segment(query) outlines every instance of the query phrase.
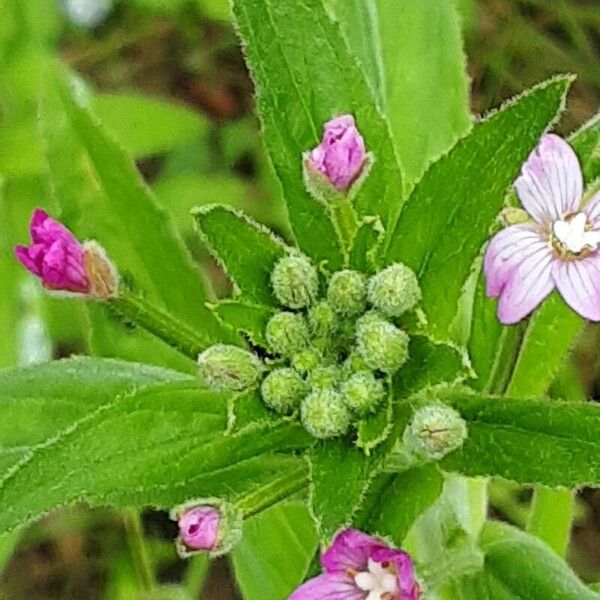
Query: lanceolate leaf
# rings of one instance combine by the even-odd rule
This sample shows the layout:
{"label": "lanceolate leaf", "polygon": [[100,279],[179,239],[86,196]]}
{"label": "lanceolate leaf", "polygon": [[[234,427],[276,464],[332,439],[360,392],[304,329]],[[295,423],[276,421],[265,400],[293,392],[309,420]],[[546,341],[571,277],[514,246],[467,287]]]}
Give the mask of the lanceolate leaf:
{"label": "lanceolate leaf", "polygon": [[411,182],[417,182],[428,165],[449,148],[472,127],[469,113],[468,80],[458,18],[454,0],[423,0],[417,1],[375,0],[383,55],[386,111],[394,137],[394,141],[406,178]]}
{"label": "lanceolate leaf", "polygon": [[232,553],[232,558],[237,582],[246,600],[286,600],[294,589],[304,580],[310,564],[318,547],[318,538],[314,524],[305,505],[300,503],[283,503],[272,508],[244,523],[243,537]]}
{"label": "lanceolate leaf", "polygon": [[570,77],[559,77],[542,84],[507,104],[500,110],[476,125],[468,136],[457,143],[450,152],[434,163],[414,190],[404,208],[392,236],[386,257],[387,262],[402,261],[415,270],[422,286],[424,307],[432,333],[441,338],[448,337],[448,329],[455,315],[462,287],[469,274],[471,266],[488,236],[490,227],[503,205],[505,192],[515,179],[522,164],[541,136],[556,118],[563,106],[565,94],[569,86]]}
{"label": "lanceolate leaf", "polygon": [[584,180],[589,183],[593,182],[596,178],[600,177],[600,114],[598,114],[571,136],[570,140],[576,151],[581,162],[584,175]]}
{"label": "lanceolate leaf", "polygon": [[539,400],[526,400],[477,395],[456,390],[444,393],[438,390],[436,395],[456,408],[468,423],[468,437],[462,448],[447,456],[441,463],[443,468],[470,476],[499,476],[525,484],[542,484],[551,487],[575,487],[600,484],[600,442],[598,435],[600,424],[600,406],[586,403]]}
{"label": "lanceolate leaf", "polygon": [[279,473],[305,470],[301,459],[271,453],[302,447],[307,443],[307,436],[299,426],[291,424],[248,428],[234,435],[223,436],[227,423],[227,395],[200,389],[196,381],[191,380],[159,384],[112,398],[31,450],[0,479],[0,500],[6,508],[0,516],[0,530],[9,529],[57,506],[83,499],[94,505],[150,505],[167,508],[193,497],[220,496],[234,499],[254,491],[262,485],[267,484]]}
{"label": "lanceolate leaf", "polygon": [[334,116],[343,113],[353,113],[369,149],[375,156],[375,163],[356,200],[359,213],[380,216],[384,225],[394,218],[402,200],[403,190],[400,172],[387,123],[377,108],[373,94],[355,58],[349,52],[338,27],[327,14],[321,0],[283,0],[276,2],[269,0],[234,0],[233,9],[257,89],[259,114],[263,125],[265,141],[286,196],[291,223],[300,248],[314,258],[328,261],[329,270],[335,270],[342,265],[342,254],[337,246],[334,230],[323,207],[310,198],[305,190],[302,178],[301,154],[317,145],[321,137],[323,124]]}
{"label": "lanceolate leaf", "polygon": [[261,304],[272,305],[274,301],[270,283],[270,276],[276,262],[286,254],[287,246],[266,228],[239,213],[220,205],[213,205],[195,209],[194,214],[199,231],[203,239],[237,287],[242,299]]}

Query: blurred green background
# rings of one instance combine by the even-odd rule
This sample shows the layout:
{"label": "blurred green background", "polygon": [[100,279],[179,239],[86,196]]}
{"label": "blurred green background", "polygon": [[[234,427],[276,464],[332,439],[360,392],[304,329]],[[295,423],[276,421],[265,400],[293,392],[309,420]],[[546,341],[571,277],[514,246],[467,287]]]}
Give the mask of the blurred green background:
{"label": "blurred green background", "polygon": [[[80,93],[114,135],[136,159],[140,170],[178,225],[196,259],[207,268],[219,296],[229,293],[228,284],[193,233],[188,209],[201,203],[224,202],[242,209],[287,236],[285,209],[259,139],[251,85],[230,19],[227,0],[0,0],[0,290],[0,366],[30,364],[86,351],[85,316],[76,303],[48,299],[13,260],[11,247],[24,240],[30,210],[48,195],[46,167],[36,121],[36,88],[44,56],[60,56],[81,78]],[[600,4],[595,0],[455,0],[462,17],[472,90],[472,112],[481,114],[534,83],[560,71],[578,75],[560,131],[567,134],[595,114],[600,104]],[[135,568],[127,544],[127,515],[81,507],[51,514],[40,523],[8,537],[0,537],[0,599],[134,599]],[[175,529],[164,514],[150,512],[143,517],[151,554],[162,584],[185,583],[189,596],[173,595],[166,589],[162,598],[197,598],[221,600],[238,598],[226,560],[209,566],[202,560],[187,564],[177,559],[171,542]],[[600,493],[583,490],[579,497],[578,514],[569,553],[571,562],[584,579],[600,580]],[[557,382],[556,394],[599,396],[600,330],[591,326],[573,353],[572,362]],[[495,516],[523,526],[527,518],[530,490],[495,481],[490,489]]]}

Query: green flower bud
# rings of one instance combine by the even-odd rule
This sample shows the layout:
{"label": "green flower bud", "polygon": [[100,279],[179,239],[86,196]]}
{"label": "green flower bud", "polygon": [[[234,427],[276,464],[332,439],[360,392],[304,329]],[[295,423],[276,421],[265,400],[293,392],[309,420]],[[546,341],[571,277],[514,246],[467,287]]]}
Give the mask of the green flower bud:
{"label": "green flower bud", "polygon": [[390,323],[372,314],[369,314],[359,320],[357,327],[357,351],[370,369],[383,371],[391,374],[398,370],[406,361],[408,357],[408,349],[409,337],[406,333]]}
{"label": "green flower bud", "polygon": [[198,358],[199,375],[208,387],[217,390],[230,390],[241,391],[255,386],[263,372],[263,365],[257,356],[246,350],[235,346],[220,344],[216,344],[203,351]]}
{"label": "green flower bud", "polygon": [[337,327],[337,317],[331,305],[325,301],[321,301],[311,307],[308,313],[308,319],[311,335],[315,338],[325,339],[333,334]]}
{"label": "green flower bud", "polygon": [[334,310],[341,315],[358,315],[364,312],[366,305],[367,296],[366,281],[366,276],[356,271],[348,270],[342,270],[333,274],[329,283],[327,294],[327,299]]}
{"label": "green flower bud", "polygon": [[442,403],[435,403],[418,408],[412,418],[411,423],[404,429],[403,438],[405,449],[412,454],[422,459],[431,460],[439,460],[448,454],[461,447],[468,434],[466,422],[456,410]]}
{"label": "green flower bud", "polygon": [[344,363],[342,371],[342,375],[346,378],[349,378],[352,374],[357,373],[361,371],[368,371],[369,369],[363,358],[354,350],[353,350]]}
{"label": "green flower bud", "polygon": [[312,389],[318,389],[335,388],[340,380],[341,374],[340,370],[337,366],[332,365],[328,366],[323,366],[315,368],[310,374],[308,382]]}
{"label": "green flower bud", "polygon": [[293,369],[289,368],[279,368],[270,372],[263,381],[261,387],[261,392],[264,403],[275,411],[280,414],[289,414],[299,407],[302,399],[308,391],[307,385],[297,372]]}
{"label": "green flower bud", "polygon": [[309,433],[315,437],[321,439],[325,439],[340,436],[347,432],[350,424],[350,412],[344,404],[342,397],[338,392],[333,389],[316,389],[307,396],[302,403],[301,408],[301,419],[304,426]]}
{"label": "green flower bud", "polygon": [[350,378],[343,383],[341,390],[344,402],[349,409],[358,416],[362,417],[374,412],[380,405],[385,395],[385,389],[382,381],[376,378],[372,372],[368,371],[360,371],[350,376]]}
{"label": "green flower bud", "polygon": [[313,348],[308,348],[295,354],[291,359],[292,366],[295,370],[304,375],[309,373],[319,366],[322,360],[322,357],[319,351]]}
{"label": "green flower bud", "polygon": [[281,258],[276,264],[271,275],[271,282],[275,296],[282,305],[295,309],[307,307],[313,303],[318,293],[318,273],[308,258],[302,255],[291,255]]}
{"label": "green flower bud", "polygon": [[388,317],[397,317],[416,306],[421,298],[421,292],[416,275],[410,268],[401,263],[395,263],[375,275],[370,279],[368,287],[368,299],[373,306]]}
{"label": "green flower bud", "polygon": [[307,346],[309,337],[307,325],[303,316],[299,314],[288,312],[280,312],[271,317],[266,326],[265,333],[267,341],[274,352],[286,357],[291,356],[303,349]]}

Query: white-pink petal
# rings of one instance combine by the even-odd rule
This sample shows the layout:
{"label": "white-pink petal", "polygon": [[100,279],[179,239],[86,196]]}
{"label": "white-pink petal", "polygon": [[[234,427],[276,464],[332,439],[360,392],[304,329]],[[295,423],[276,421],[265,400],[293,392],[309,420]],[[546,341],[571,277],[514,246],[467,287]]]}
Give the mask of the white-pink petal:
{"label": "white-pink petal", "polygon": [[600,321],[600,256],[596,254],[582,259],[570,261],[557,261],[554,266],[553,277],[557,288],[567,304],[576,312],[586,319],[593,321]]}
{"label": "white-pink petal", "polygon": [[498,297],[516,269],[529,255],[547,246],[547,242],[541,237],[536,225],[526,224],[518,224],[506,228],[495,235],[490,242],[484,258],[484,270],[486,277],[486,287],[487,295],[491,297]]}
{"label": "white-pink petal", "polygon": [[502,291],[498,305],[498,317],[503,324],[515,324],[530,313],[547,297],[554,288],[554,280],[552,276],[552,265],[556,260],[549,246],[540,247],[519,264],[517,268],[512,271],[510,279]]}
{"label": "white-pink petal", "polygon": [[583,194],[583,179],[579,161],[575,153],[568,143],[558,136],[553,134],[546,134],[542,138],[536,149],[532,152],[522,168],[521,174],[515,182],[516,192],[523,206],[535,221],[548,224],[578,210]]}

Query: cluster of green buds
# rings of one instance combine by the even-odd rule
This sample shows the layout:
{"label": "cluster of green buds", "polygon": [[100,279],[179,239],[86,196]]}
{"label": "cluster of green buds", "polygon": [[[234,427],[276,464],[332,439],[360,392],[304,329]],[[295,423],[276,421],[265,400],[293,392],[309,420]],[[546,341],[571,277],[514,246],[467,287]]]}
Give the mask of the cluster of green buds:
{"label": "cluster of green buds", "polygon": [[248,350],[220,345],[209,348],[199,356],[200,373],[206,384],[215,389],[241,390],[260,385],[261,396],[266,406],[280,415],[291,417],[298,415],[310,435],[322,439],[345,435],[353,424],[381,409],[388,394],[391,377],[408,359],[409,335],[394,323],[394,319],[415,308],[422,297],[415,274],[403,264],[396,263],[370,277],[357,271],[345,269],[332,274],[326,283],[324,294],[320,294],[319,273],[309,259],[298,253],[285,256],[276,263],[271,275],[271,283],[274,295],[281,307],[267,322],[264,333],[268,346],[269,357],[263,362]]}

